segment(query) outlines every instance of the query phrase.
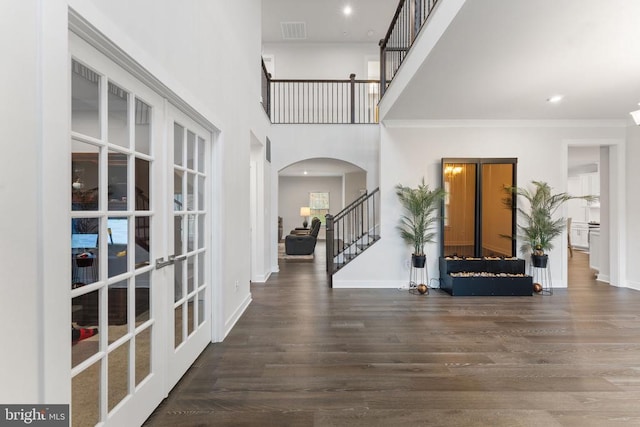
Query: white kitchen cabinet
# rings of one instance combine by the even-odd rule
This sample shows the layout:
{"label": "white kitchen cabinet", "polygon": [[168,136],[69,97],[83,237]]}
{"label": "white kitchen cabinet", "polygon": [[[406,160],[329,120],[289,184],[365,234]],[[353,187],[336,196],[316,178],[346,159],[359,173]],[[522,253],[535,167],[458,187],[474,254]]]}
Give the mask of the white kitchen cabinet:
{"label": "white kitchen cabinet", "polygon": [[583,249],[587,249],[589,246],[589,230],[587,222],[572,222],[570,235],[571,237],[571,243],[574,248]]}
{"label": "white kitchen cabinet", "polygon": [[589,262],[590,268],[599,271],[600,244],[600,234],[599,229],[592,229],[590,233],[589,244]]}
{"label": "white kitchen cabinet", "polygon": [[[591,202],[580,199],[574,199],[567,202],[567,217],[570,217],[575,224],[594,222],[600,222],[599,201]],[[599,196],[600,192],[600,184],[599,173],[587,173],[569,177],[567,191],[571,196],[587,196],[585,195]],[[583,242],[577,235],[576,241]],[[583,245],[586,249],[587,244]]]}

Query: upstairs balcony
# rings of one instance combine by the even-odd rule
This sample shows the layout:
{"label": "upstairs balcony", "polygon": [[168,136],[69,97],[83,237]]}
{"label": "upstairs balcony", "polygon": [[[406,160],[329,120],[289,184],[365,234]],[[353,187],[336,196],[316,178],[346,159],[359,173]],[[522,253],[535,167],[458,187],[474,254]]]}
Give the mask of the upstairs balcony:
{"label": "upstairs balcony", "polygon": [[380,41],[380,80],[381,96],[382,96],[397,73],[420,31],[427,21],[436,6],[442,0],[400,0],[394,16],[384,39]]}
{"label": "upstairs balcony", "polygon": [[353,73],[346,80],[273,79],[262,61],[262,106],[273,124],[378,124],[378,104],[385,91],[397,73],[421,29],[440,0],[400,0],[384,39],[380,41],[380,80],[358,80]]}
{"label": "upstairs balcony", "polygon": [[378,116],[377,107],[380,97],[380,80],[357,80],[355,74],[351,74],[348,79],[339,80],[273,79],[262,62],[262,106],[273,124],[378,124]]}

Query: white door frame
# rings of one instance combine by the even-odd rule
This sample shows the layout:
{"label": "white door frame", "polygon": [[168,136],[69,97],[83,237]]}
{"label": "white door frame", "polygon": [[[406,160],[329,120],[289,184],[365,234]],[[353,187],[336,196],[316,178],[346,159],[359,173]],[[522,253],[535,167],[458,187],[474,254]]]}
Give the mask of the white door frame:
{"label": "white door frame", "polygon": [[[71,374],[78,377],[88,369],[97,367],[99,371],[98,418],[107,425],[122,425],[132,422],[143,422],[166,395],[164,355],[162,351],[166,327],[162,308],[165,304],[162,293],[156,290],[162,289],[159,273],[153,266],[153,259],[159,249],[155,237],[162,233],[162,214],[156,202],[160,197],[161,186],[154,182],[161,172],[157,165],[162,162],[164,147],[162,125],[166,116],[163,98],[95,49],[72,32],[69,36],[69,65],[72,58],[81,62],[100,75],[100,124],[104,133],[108,115],[106,107],[107,81],[112,82],[129,93],[129,105],[133,105],[133,95],[151,106],[151,139],[149,172],[151,203],[149,210],[151,220],[149,262],[147,267],[131,269],[135,252],[133,237],[135,197],[128,197],[129,206],[124,214],[129,218],[128,231],[127,263],[126,280],[138,279],[140,271],[148,271],[150,278],[150,298],[149,303],[150,319],[140,325],[135,325],[135,307],[131,303],[136,289],[130,285],[127,299],[128,313],[127,332],[113,343],[108,342],[109,329],[99,328],[98,338],[100,345],[96,354],[73,368]],[[112,347],[122,350],[128,348],[127,368],[128,372],[127,378],[128,390],[126,397],[118,403],[108,401],[107,385],[113,373],[107,368]],[[133,370],[138,340],[142,331],[151,331],[151,352],[149,356],[149,375],[139,382]],[[106,272],[108,266],[101,262],[100,279],[93,287],[106,278],[99,288],[102,295],[100,300],[99,323],[103,326],[110,325],[104,297],[111,294],[108,283],[114,281]],[[101,219],[99,235],[106,236],[106,218],[117,215],[108,214],[106,206],[112,202],[104,200],[99,211],[75,211],[76,216],[97,218]],[[102,152],[111,152],[114,148],[107,147],[104,134],[98,139],[71,132],[71,139],[101,147]],[[101,196],[106,194],[107,178],[106,162],[101,160],[99,176]],[[100,249],[100,260],[104,261],[108,252],[106,239],[99,239]],[[135,181],[135,176],[131,174],[134,165],[128,163],[127,181]],[[128,125],[131,133],[134,111],[129,109]],[[125,147],[122,152],[133,158],[134,151]],[[73,289],[70,297],[79,292]],[[107,153],[99,155],[106,158]]]}
{"label": "white door frame", "polygon": [[[167,382],[168,390],[174,386],[211,340],[212,332],[211,299],[211,260],[216,257],[212,249],[211,228],[211,170],[210,153],[212,142],[212,134],[170,103],[167,107],[166,134],[166,149],[167,157],[163,167],[166,172],[167,183],[162,200],[168,214],[163,240],[167,260],[174,256],[174,263],[168,266],[165,273],[167,281],[167,304],[164,316],[169,319],[168,338],[174,336],[175,322],[174,297],[175,268],[178,263],[183,263],[182,258],[194,260],[199,270],[201,261],[205,262],[205,286],[198,293],[198,274],[192,279],[194,283],[194,303],[190,309],[188,304],[181,304],[182,309],[192,313],[202,293],[204,315],[201,323],[189,334],[188,327],[183,331],[184,341],[176,345],[172,339],[168,339],[167,348],[168,374]],[[178,246],[174,240],[174,163],[181,163],[174,159],[174,124],[179,125],[186,133],[191,132],[195,134],[194,150],[199,156],[193,160],[193,167],[183,166],[184,170],[198,170],[197,159],[202,158],[204,165],[204,189],[199,189],[204,198],[205,206],[199,206],[200,201],[196,192],[193,200],[184,199],[179,215],[187,220],[192,214],[186,212],[201,213],[199,217],[204,219],[201,223],[195,220],[193,226],[205,228],[193,234],[194,248],[198,243],[198,233],[202,233],[204,242],[203,247],[190,251],[185,245],[189,238],[184,239],[182,254],[174,253],[174,247]],[[196,255],[187,257],[187,252],[197,252],[198,249],[205,249],[202,257]],[[183,141],[184,154],[187,153],[188,140]],[[182,181],[188,185],[187,174],[193,175],[186,171]],[[196,187],[201,184],[196,177],[192,184]],[[185,281],[186,296],[190,292]],[[188,270],[188,263],[184,262],[185,270]],[[201,145],[197,143],[198,139],[204,140]],[[198,152],[204,148],[203,154]],[[199,315],[199,307],[195,312]],[[189,203],[195,207],[189,208]],[[189,226],[185,229],[189,233]]]}
{"label": "white door frame", "polygon": [[[211,264],[209,276],[209,294],[207,302],[210,308],[208,319],[212,328],[206,339],[213,342],[220,341],[224,338],[224,322],[221,285],[222,265],[220,258],[222,234],[220,228],[222,213],[220,202],[222,198],[222,166],[221,162],[222,154],[221,147],[223,139],[215,125],[138,63],[74,10],[68,9],[69,33],[77,36],[108,59],[136,78],[141,83],[166,100],[163,109],[161,121],[167,122],[167,107],[169,103],[205,129],[211,141],[207,161],[210,166],[208,201],[209,205],[210,252]],[[118,410],[120,415],[107,419],[107,424],[124,425],[119,422],[126,419],[130,423],[134,418],[132,411],[150,414],[160,401],[162,397],[166,397],[170,389],[166,373],[161,384],[156,388],[161,396],[160,400],[152,399],[139,402],[138,408],[123,404]],[[163,371],[167,370],[165,357],[158,367]],[[158,324],[164,331],[169,329],[159,317]],[[150,262],[155,262],[156,255],[152,253]],[[68,325],[64,332],[65,337],[69,335]],[[169,304],[165,301],[160,304],[165,307]],[[154,269],[154,274],[158,275],[158,271]],[[168,269],[161,273],[166,274]],[[164,139],[166,144],[166,134]]]}
{"label": "white door frame", "polygon": [[[594,139],[585,138],[583,139],[569,139],[563,140],[562,163],[564,182],[564,188],[567,189],[568,173],[568,152],[570,146],[586,146],[609,147],[609,158],[608,175],[609,187],[600,190],[609,192],[609,239],[608,243],[609,249],[609,275],[608,280],[611,285],[621,287],[627,287],[626,268],[626,213],[625,204],[626,184],[625,177],[626,173],[625,160],[625,140],[612,138]],[[563,265],[567,266],[568,250],[566,242],[562,246]],[[568,268],[563,268],[563,282],[568,284]],[[566,217],[566,205],[563,211]]]}

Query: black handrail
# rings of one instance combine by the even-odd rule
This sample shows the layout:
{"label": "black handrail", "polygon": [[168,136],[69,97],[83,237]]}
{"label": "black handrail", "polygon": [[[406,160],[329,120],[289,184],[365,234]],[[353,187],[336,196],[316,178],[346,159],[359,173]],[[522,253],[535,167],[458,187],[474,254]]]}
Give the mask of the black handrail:
{"label": "black handrail", "polygon": [[400,0],[394,16],[384,39],[380,40],[380,87],[381,97],[383,96],[388,86],[395,76],[417,36],[434,9],[439,0]]}
{"label": "black handrail", "polygon": [[271,122],[277,124],[378,124],[379,80],[357,80],[355,74],[351,74],[348,79],[270,79],[269,99],[270,103],[269,107]]}
{"label": "black handrail", "polygon": [[270,109],[271,105],[271,74],[267,70],[264,60],[261,61],[262,71],[262,102],[263,108],[265,112],[270,119],[271,113]]}
{"label": "black handrail", "polygon": [[332,275],[339,269],[356,257],[379,239],[377,217],[379,190],[378,187],[370,193],[363,194],[334,216],[335,215],[326,214],[326,266],[329,277],[329,282],[332,286]]}
{"label": "black handrail", "polygon": [[337,220],[346,215],[346,213],[350,211],[357,205],[361,204],[363,200],[364,200],[368,197],[369,193],[365,189],[365,193],[361,195],[348,205],[333,217],[335,222],[335,220]]}

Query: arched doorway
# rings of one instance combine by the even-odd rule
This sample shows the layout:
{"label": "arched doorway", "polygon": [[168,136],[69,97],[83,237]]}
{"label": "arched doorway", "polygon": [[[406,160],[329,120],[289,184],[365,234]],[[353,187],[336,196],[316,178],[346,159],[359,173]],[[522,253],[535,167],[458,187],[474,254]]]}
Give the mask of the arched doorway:
{"label": "arched doorway", "polygon": [[[342,160],[329,158],[312,158],[296,162],[281,169],[278,173],[278,216],[281,220],[281,229],[278,234],[278,240],[283,239],[291,229],[302,226],[303,221],[317,216],[324,222],[324,213],[330,213],[335,214],[362,194],[367,190],[367,171],[354,164]],[[301,208],[310,208],[309,216],[301,217]],[[318,236],[320,240],[324,240],[325,233],[324,224]],[[315,200],[326,200],[327,204],[320,206]]]}

